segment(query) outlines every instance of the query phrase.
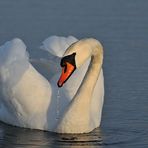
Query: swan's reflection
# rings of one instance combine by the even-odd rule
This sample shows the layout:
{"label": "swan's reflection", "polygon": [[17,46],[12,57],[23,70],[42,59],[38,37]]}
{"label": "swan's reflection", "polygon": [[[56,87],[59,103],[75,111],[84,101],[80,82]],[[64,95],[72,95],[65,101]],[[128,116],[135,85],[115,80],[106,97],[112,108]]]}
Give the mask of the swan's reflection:
{"label": "swan's reflection", "polygon": [[102,146],[101,146],[103,142],[102,139],[101,132],[102,131],[98,128],[93,131],[93,132],[85,134],[61,134],[57,136],[56,142],[59,147],[62,148],[66,147],[66,146],[70,148],[76,147],[78,148],[83,147],[88,148],[92,148],[97,146],[97,148],[102,148]]}
{"label": "swan's reflection", "polygon": [[102,138],[100,129],[97,129],[92,132],[93,133],[85,134],[78,134],[80,135],[74,134],[58,134],[47,132],[40,131],[36,130],[31,130],[14,127],[6,125],[2,123],[0,123],[0,144],[3,148],[7,147],[6,148],[12,147],[10,148],[31,148],[36,147],[40,148],[44,147],[59,148],[63,148],[67,147],[70,148],[77,147],[77,148],[81,147],[90,148],[94,147],[101,148],[102,142]]}

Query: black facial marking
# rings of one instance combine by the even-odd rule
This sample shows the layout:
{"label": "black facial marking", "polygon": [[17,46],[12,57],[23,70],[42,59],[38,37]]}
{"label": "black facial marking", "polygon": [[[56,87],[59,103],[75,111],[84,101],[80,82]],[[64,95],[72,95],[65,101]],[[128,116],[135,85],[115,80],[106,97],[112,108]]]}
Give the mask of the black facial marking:
{"label": "black facial marking", "polygon": [[67,65],[65,65],[64,68],[64,73],[66,73],[67,69]]}
{"label": "black facial marking", "polygon": [[60,62],[61,67],[62,67],[66,66],[66,62],[70,63],[71,64],[76,68],[75,57],[76,53],[73,53],[73,54],[66,56],[61,59],[61,64]]}

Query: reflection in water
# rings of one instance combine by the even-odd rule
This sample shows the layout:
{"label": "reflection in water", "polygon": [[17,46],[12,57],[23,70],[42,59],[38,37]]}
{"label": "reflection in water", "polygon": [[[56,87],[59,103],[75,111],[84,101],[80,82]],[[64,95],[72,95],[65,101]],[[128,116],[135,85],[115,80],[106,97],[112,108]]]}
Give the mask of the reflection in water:
{"label": "reflection in water", "polygon": [[84,146],[87,147],[93,147],[97,146],[97,147],[101,148],[102,142],[103,141],[102,138],[100,129],[95,129],[92,133],[84,134],[58,134],[56,138],[56,141],[55,141],[59,147],[66,147],[64,146],[70,147],[72,148],[76,146],[77,148],[80,147]]}
{"label": "reflection in water", "polygon": [[100,128],[95,129],[93,132],[86,134],[59,134],[48,132],[42,132],[44,131],[26,129],[10,126],[3,123],[0,123],[0,147],[5,148],[36,148],[36,147],[40,148],[44,147],[53,148],[83,148],[81,147],[90,148],[102,148],[106,147],[113,148],[122,146],[125,147],[130,147],[128,146],[134,147],[138,147],[138,143],[141,147],[143,144],[147,144],[148,139],[146,127],[147,127],[145,123],[141,123],[144,128],[144,130],[138,130],[138,124],[136,129],[131,126],[127,125],[128,129],[126,129],[119,127],[114,128],[116,129],[110,128],[106,128],[104,131],[104,128],[100,129]]}
{"label": "reflection in water", "polygon": [[58,134],[49,132],[45,132],[37,130],[32,130],[19,128],[6,125],[2,123],[0,123],[0,130],[1,128],[0,135],[0,145],[4,147],[19,148],[23,147],[24,148],[40,147],[47,146],[53,148],[57,147],[60,148],[68,147],[69,148],[77,147],[77,148],[85,146],[85,148],[92,148],[96,146],[99,148],[102,148],[102,140],[101,133],[100,129],[98,129],[94,130],[94,132],[87,134]]}

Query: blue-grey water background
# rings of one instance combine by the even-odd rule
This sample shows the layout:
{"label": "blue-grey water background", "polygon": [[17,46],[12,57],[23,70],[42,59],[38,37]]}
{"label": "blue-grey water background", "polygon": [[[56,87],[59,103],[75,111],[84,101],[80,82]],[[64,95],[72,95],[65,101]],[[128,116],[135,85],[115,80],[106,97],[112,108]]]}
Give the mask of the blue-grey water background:
{"label": "blue-grey water background", "polygon": [[147,148],[148,146],[148,1],[146,0],[53,0],[0,0],[0,44],[2,45],[6,41],[16,37],[22,38],[26,45],[31,58],[36,58],[41,57],[46,58],[47,55],[43,52],[39,51],[39,47],[42,41],[49,36],[54,35],[65,36],[72,35],[78,38],[94,37],[102,42],[105,54],[104,57],[104,65],[103,65],[105,80],[105,102],[103,110],[103,114],[101,127],[91,133],[82,135],[63,135],[46,132],[25,129],[9,126],[3,123],[0,123],[0,147],[13,148],[17,148],[52,147],[50,148],[59,147],[69,147],[108,148]]}

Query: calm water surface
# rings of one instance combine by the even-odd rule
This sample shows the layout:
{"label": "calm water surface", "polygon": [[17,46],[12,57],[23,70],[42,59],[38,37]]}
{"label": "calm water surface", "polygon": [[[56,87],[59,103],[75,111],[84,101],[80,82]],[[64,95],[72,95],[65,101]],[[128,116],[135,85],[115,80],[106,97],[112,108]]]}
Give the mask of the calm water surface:
{"label": "calm water surface", "polygon": [[72,35],[78,38],[90,37],[94,37],[101,41],[104,46],[105,52],[104,63],[105,87],[105,102],[103,111],[103,115],[101,127],[88,134],[76,135],[63,135],[33,130],[23,129],[6,125],[7,124],[0,123],[0,147],[13,148],[53,147],[83,147],[88,148],[92,147],[103,148],[123,148],[127,147],[140,148],[148,148],[148,40],[148,0],[74,0],[53,1],[32,0],[28,1],[22,0],[0,0],[0,44],[15,37],[19,37],[24,40],[28,48],[31,58],[37,58],[39,57],[46,58],[46,54],[38,50],[42,40],[51,35],[60,35],[65,36]]}

